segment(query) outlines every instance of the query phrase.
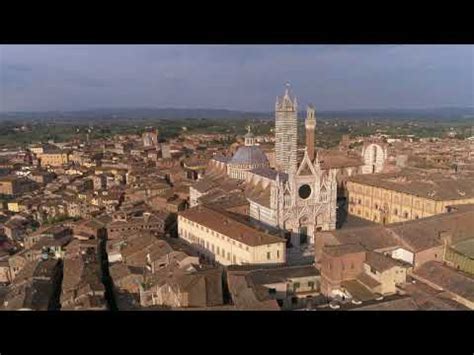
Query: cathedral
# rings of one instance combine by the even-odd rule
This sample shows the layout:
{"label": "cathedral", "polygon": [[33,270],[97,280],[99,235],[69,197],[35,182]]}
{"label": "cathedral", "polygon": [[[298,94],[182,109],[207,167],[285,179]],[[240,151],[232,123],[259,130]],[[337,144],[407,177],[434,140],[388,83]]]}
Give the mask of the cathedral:
{"label": "cathedral", "polygon": [[337,191],[336,170],[332,169],[322,169],[314,146],[316,122],[315,111],[313,107],[308,107],[305,123],[306,139],[306,145],[302,159],[298,162],[297,131],[297,114],[298,110],[297,99],[291,95],[288,85],[283,97],[277,97],[275,108],[275,148],[276,166],[275,170],[265,167],[258,168],[247,171],[246,176],[247,187],[245,192],[250,205],[250,218],[270,227],[280,229],[285,236],[294,245],[314,242],[314,233],[319,230],[331,230],[336,228]]}
{"label": "cathedral", "polygon": [[[303,243],[314,243],[314,236],[317,231],[334,230],[336,226],[337,198],[347,198],[346,181],[355,175],[380,173],[386,169],[386,162],[388,155],[386,143],[369,140],[363,143],[361,151],[350,151],[347,137],[341,142],[340,151],[334,150],[315,149],[316,116],[314,107],[307,106],[305,122],[305,145],[303,149],[298,149],[298,106],[296,98],[291,92],[288,84],[284,96],[276,98],[275,111],[275,128],[274,169],[272,169],[268,157],[262,150],[249,130],[245,137],[245,144],[239,147],[232,157],[216,156],[211,159],[205,179],[190,187],[190,203],[192,207],[197,205],[200,198],[207,195],[214,196],[218,201],[223,195],[228,195],[244,193],[244,198],[249,204],[248,214],[253,222],[278,231],[297,246]],[[339,205],[343,212],[348,208],[344,205]]]}

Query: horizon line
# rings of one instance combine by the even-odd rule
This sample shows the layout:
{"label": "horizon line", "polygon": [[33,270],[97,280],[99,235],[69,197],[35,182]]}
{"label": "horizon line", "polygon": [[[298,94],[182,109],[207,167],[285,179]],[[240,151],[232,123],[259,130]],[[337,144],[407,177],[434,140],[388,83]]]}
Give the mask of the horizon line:
{"label": "horizon line", "polygon": [[[60,113],[87,112],[97,110],[198,110],[221,111],[231,111],[245,113],[254,113],[265,114],[273,112],[275,110],[251,110],[228,108],[191,107],[162,107],[140,106],[130,106],[108,107],[104,106],[104,107],[73,109],[31,110],[24,110],[4,111],[0,110],[0,114],[39,113]],[[456,109],[460,108],[467,109],[474,109],[474,105],[442,105],[438,106],[428,106],[396,107],[377,107],[334,109],[317,110],[317,105],[316,108],[316,112],[339,112],[362,111],[388,111],[397,110],[401,111],[406,110],[419,110],[442,109]],[[303,108],[297,111],[304,111],[307,109]]]}

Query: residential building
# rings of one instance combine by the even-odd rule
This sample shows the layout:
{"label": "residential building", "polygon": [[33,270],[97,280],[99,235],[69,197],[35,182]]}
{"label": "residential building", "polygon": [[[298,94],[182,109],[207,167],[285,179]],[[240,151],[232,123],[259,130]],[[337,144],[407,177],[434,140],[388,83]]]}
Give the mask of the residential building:
{"label": "residential building", "polygon": [[158,130],[156,129],[150,129],[144,132],[143,131],[142,138],[143,146],[146,147],[157,147],[158,145]]}
{"label": "residential building", "polygon": [[169,214],[162,212],[144,212],[140,215],[129,215],[123,211],[118,211],[113,214],[112,221],[107,224],[107,235],[109,239],[119,238],[121,234],[139,231],[149,231],[164,234],[169,220]]}
{"label": "residential building", "polygon": [[159,306],[166,306],[174,308],[210,307],[223,305],[222,280],[222,268],[200,268],[189,271],[183,270],[178,270],[168,267],[160,270],[148,276],[140,287],[140,303],[142,307]]}
{"label": "residential building", "polygon": [[423,265],[414,272],[412,276],[419,281],[424,283],[435,289],[443,291],[452,299],[457,302],[462,304],[468,308],[474,311],[474,278],[440,263],[435,261],[430,261]]}
{"label": "residential building", "polygon": [[316,238],[315,255],[317,266],[321,261],[323,247],[331,245],[358,244],[367,250],[386,254],[395,259],[400,260],[411,265],[416,269],[426,262],[432,260],[442,262],[446,243],[453,244],[470,238],[474,229],[474,205],[457,205],[450,208],[450,212],[421,219],[389,225],[374,225],[363,227],[351,228],[319,233]]}
{"label": "residential building", "polygon": [[22,194],[36,190],[39,187],[37,183],[29,179],[24,177],[10,176],[4,176],[0,178],[0,195],[14,196],[18,196]]}
{"label": "residential building", "polygon": [[7,292],[4,298],[3,307],[4,310],[37,310],[42,311],[59,309],[58,294],[60,275],[60,268],[58,260],[48,259],[46,260],[40,260],[32,261],[25,265],[21,271],[8,287]]}
{"label": "residential building", "polygon": [[[444,260],[449,265],[458,270],[465,272],[469,274],[474,275],[474,238],[463,240],[453,244],[448,245],[448,243],[445,244]],[[474,236],[474,230],[471,234]]]}
{"label": "residential building", "polygon": [[333,296],[339,294],[341,286],[344,281],[353,280],[357,278],[363,271],[363,266],[366,259],[366,250],[361,246],[357,244],[345,244],[341,245],[333,245],[325,247],[321,258],[321,292],[326,295]]}
{"label": "residential building", "polygon": [[58,150],[57,151],[53,151],[37,154],[37,157],[40,161],[41,166],[46,166],[59,167],[69,163],[69,152]]}
{"label": "residential building", "polygon": [[[229,266],[227,269],[227,277],[230,291],[233,302],[237,309],[258,309],[267,300],[269,305],[273,304],[269,300],[276,300],[279,307],[284,310],[288,310],[298,308],[303,308],[306,306],[305,301],[312,299],[320,294],[320,275],[318,270],[312,265],[306,265],[302,266],[273,266],[269,267],[249,266]],[[248,290],[245,292],[234,282],[240,278],[245,278]],[[261,302],[254,302],[260,297]]]}
{"label": "residential building", "polygon": [[83,241],[73,240],[68,246],[63,265],[63,274],[62,289],[60,299],[61,305],[61,309],[68,310],[106,310],[108,307],[105,297],[105,288],[102,282],[102,272],[98,254],[98,240],[93,240]]}

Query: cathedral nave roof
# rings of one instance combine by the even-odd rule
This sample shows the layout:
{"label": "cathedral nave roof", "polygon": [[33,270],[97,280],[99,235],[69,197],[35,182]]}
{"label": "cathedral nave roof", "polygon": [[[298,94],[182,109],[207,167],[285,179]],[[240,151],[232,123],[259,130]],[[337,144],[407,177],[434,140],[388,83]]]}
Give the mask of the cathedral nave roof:
{"label": "cathedral nave roof", "polygon": [[245,194],[248,199],[266,207],[270,207],[270,202],[271,194],[270,187],[264,188],[261,184],[253,185],[249,184],[246,190],[245,189]]}
{"label": "cathedral nave roof", "polygon": [[288,179],[288,174],[281,172],[279,172],[273,169],[269,168],[257,168],[251,170],[251,173],[257,175],[273,180],[276,180],[277,175],[279,175],[279,177],[280,181],[287,181]]}

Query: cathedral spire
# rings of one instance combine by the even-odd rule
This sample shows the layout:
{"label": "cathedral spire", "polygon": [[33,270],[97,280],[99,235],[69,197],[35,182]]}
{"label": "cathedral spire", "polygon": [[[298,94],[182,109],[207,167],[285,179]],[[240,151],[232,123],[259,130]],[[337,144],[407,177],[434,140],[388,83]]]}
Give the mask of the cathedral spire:
{"label": "cathedral spire", "polygon": [[276,104],[276,111],[280,111],[280,110],[293,112],[297,110],[297,102],[296,97],[292,97],[291,88],[290,82],[286,82],[285,87],[285,92],[283,96],[279,98],[277,95]]}
{"label": "cathedral spire", "polygon": [[313,164],[316,169],[316,170],[320,170],[320,164],[319,155],[319,151],[316,151],[316,156],[314,160]]}
{"label": "cathedral spire", "polygon": [[291,86],[289,81],[288,80],[285,84],[286,89],[285,90],[285,98],[289,97],[289,93],[290,89]]}

